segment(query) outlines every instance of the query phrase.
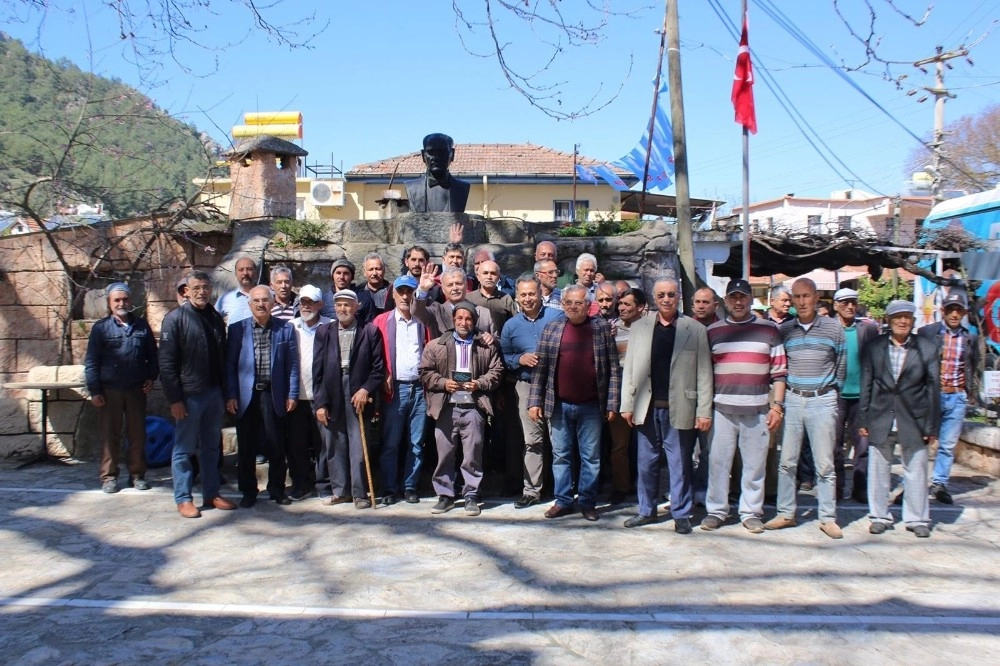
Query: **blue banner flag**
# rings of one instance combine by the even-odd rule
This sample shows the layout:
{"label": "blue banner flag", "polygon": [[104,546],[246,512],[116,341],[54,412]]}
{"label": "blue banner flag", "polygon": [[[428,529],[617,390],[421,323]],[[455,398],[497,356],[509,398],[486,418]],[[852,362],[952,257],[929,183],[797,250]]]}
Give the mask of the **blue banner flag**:
{"label": "blue banner flag", "polygon": [[575,168],[578,179],[586,183],[597,184],[598,180],[597,174],[595,174],[592,167],[588,167],[580,164],[576,164]]}
{"label": "blue banner flag", "polygon": [[649,150],[649,125],[634,149],[613,164],[632,172],[641,182],[644,172],[647,152],[649,152],[649,164],[647,178],[647,188],[663,189],[671,185],[674,174],[674,162],[672,148],[673,140],[672,127],[668,116],[669,101],[665,82],[661,87],[658,95],[657,110],[654,118],[650,121],[653,126],[652,150]]}
{"label": "blue banner flag", "polygon": [[625,191],[629,190],[629,186],[607,165],[599,165],[591,167],[593,172],[594,172],[610,185],[617,191]]}

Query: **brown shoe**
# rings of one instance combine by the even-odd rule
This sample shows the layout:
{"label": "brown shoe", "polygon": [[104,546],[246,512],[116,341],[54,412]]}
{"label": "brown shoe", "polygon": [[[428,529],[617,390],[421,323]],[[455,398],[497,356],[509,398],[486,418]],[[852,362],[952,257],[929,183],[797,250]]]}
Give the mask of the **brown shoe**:
{"label": "brown shoe", "polygon": [[597,521],[599,517],[598,513],[594,507],[589,507],[581,509],[581,513],[584,519],[591,522]]}
{"label": "brown shoe", "polygon": [[836,522],[832,521],[828,521],[826,522],[821,522],[820,527],[821,531],[829,537],[833,539],[839,539],[843,538],[843,532]]}
{"label": "brown shoe", "polygon": [[553,519],[571,514],[573,511],[571,507],[563,507],[557,504],[553,504],[544,514],[546,518]]}
{"label": "brown shoe", "polygon": [[204,505],[205,508],[212,507],[221,510],[235,510],[238,506],[233,502],[220,496],[215,497],[206,501]]}
{"label": "brown shoe", "polygon": [[787,528],[796,526],[797,524],[794,518],[790,518],[779,515],[764,523],[764,529],[769,530],[774,530]]}
{"label": "brown shoe", "polygon": [[189,518],[197,518],[201,517],[201,513],[197,507],[191,501],[187,501],[176,504],[178,511],[182,517]]}

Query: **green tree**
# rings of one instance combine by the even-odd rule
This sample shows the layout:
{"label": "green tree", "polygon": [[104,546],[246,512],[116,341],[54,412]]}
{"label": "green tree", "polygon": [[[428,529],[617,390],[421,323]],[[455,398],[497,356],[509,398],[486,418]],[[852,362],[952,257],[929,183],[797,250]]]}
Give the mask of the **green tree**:
{"label": "green tree", "polygon": [[898,281],[898,286],[894,288],[892,281],[881,279],[877,281],[873,280],[868,276],[863,276],[859,279],[858,298],[859,302],[867,308],[869,316],[877,320],[885,317],[885,309],[890,301],[898,299],[908,300],[912,298],[912,287],[906,281]]}

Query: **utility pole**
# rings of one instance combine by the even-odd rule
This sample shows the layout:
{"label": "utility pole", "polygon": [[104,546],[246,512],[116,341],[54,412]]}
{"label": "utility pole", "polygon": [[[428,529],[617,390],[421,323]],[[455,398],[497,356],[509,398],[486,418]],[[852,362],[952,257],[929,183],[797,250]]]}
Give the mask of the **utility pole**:
{"label": "utility pole", "polygon": [[579,144],[574,144],[573,160],[572,187],[571,214],[571,225],[575,225],[577,221],[576,207],[577,193],[577,180],[576,169],[578,162],[578,152]]}
{"label": "utility pole", "polygon": [[943,46],[936,46],[936,55],[914,62],[914,66],[926,72],[925,66],[934,63],[936,71],[935,84],[934,88],[924,86],[924,90],[935,96],[934,136],[930,144],[933,154],[932,192],[933,202],[937,203],[943,200],[941,192],[941,177],[940,173],[942,152],[944,141],[944,106],[947,98],[957,97],[946,89],[944,83],[944,71],[948,60],[968,56],[968,50],[963,48],[955,51],[943,52]]}
{"label": "utility pole", "polygon": [[681,68],[679,44],[678,0],[666,0],[666,11],[664,29],[667,39],[668,77],[673,135],[673,144],[675,175],[676,218],[677,230],[678,252],[681,267],[681,283],[684,307],[684,311],[690,313],[695,281],[696,280],[691,217],[691,210],[686,151],[686,136],[683,103]]}

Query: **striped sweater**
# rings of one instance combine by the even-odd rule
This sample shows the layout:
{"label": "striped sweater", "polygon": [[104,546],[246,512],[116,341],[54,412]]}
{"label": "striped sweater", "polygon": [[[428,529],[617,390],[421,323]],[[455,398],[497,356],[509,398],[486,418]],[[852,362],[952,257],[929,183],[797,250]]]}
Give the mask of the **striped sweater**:
{"label": "striped sweater", "polygon": [[787,372],[785,353],[778,327],[766,320],[753,317],[743,322],[734,322],[728,319],[717,322],[708,327],[707,331],[714,367],[715,397],[715,409],[722,413],[737,415],[765,413],[769,407],[769,393],[772,382],[784,382]]}
{"label": "striped sweater", "polygon": [[832,388],[842,389],[846,376],[846,341],[842,325],[835,319],[816,315],[807,332],[797,319],[788,320],[781,325],[780,332],[787,356],[788,373],[787,384],[789,389],[799,391],[820,391]]}

